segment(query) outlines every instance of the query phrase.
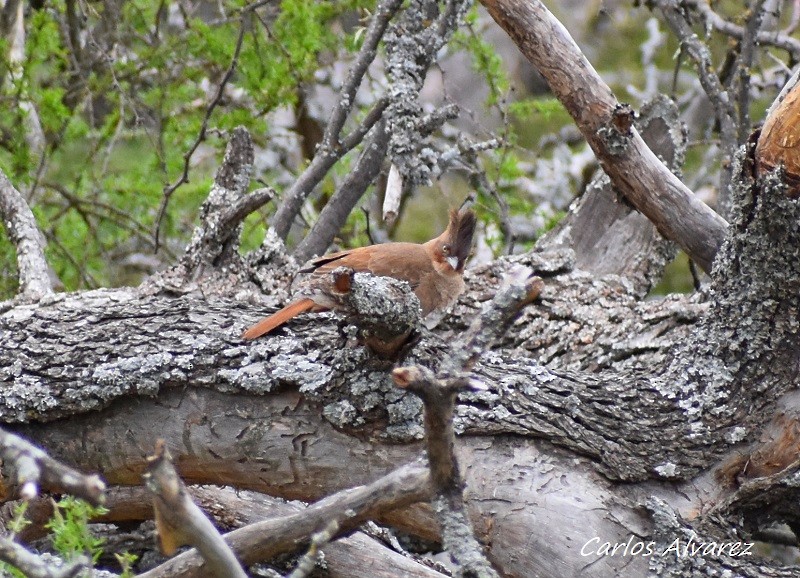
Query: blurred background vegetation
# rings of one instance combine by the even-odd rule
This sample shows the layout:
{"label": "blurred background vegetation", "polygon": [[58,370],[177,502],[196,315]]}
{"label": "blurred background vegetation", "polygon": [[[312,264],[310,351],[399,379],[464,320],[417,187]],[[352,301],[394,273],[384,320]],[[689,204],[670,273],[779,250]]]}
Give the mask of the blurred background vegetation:
{"label": "blurred background vegetation", "polygon": [[[240,124],[249,128],[257,147],[255,182],[275,187],[279,195],[310,159],[375,4],[374,0],[267,0],[255,9],[245,1],[41,0],[37,2],[6,2],[0,25],[0,167],[28,200],[46,237],[48,260],[66,290],[137,284],[147,274],[172,263],[187,241],[225,147],[227,131]],[[599,167],[562,106],[548,95],[546,86],[481,8],[476,6],[429,73],[422,96],[432,105],[448,100],[460,105],[461,116],[435,136],[441,143],[454,143],[464,133],[479,141],[499,137],[502,145],[481,154],[478,162],[486,178],[475,199],[483,227],[476,258],[485,260],[503,252],[524,250],[559,219]],[[689,128],[690,144],[683,180],[713,206],[719,165],[714,119],[690,63],[680,56],[679,43],[650,8],[632,1],[546,1],[620,99],[638,107],[660,91],[677,100]],[[474,188],[469,172],[455,169],[407,199],[397,226],[385,230],[380,221],[381,180],[371,189],[340,234],[340,244],[350,246],[388,238],[422,241],[444,226],[447,206],[460,204]],[[765,50],[753,72],[752,118],[759,121],[794,65],[786,54]],[[309,224],[342,180],[359,151],[353,151],[330,173],[302,212]],[[0,300],[16,292],[15,254],[6,237],[0,235]],[[260,244],[274,204],[249,217],[243,239],[243,251]],[[370,68],[370,82],[359,90],[357,106],[363,113],[385,87],[379,62]],[[685,291],[692,287],[685,259],[678,261],[660,291]],[[730,39],[709,31],[704,35],[716,63],[722,69],[732,48]],[[743,2],[712,2],[717,12],[735,23],[745,17]],[[513,239],[500,229],[504,212],[512,225]],[[298,225],[288,240],[296,243],[306,229]],[[774,26],[786,26],[791,14],[779,15]],[[248,5],[253,16],[245,22],[239,17]]]}

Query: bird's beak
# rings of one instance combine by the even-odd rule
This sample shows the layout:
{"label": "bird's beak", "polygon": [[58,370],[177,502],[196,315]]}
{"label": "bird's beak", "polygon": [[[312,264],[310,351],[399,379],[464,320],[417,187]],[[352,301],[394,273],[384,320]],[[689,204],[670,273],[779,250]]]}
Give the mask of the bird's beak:
{"label": "bird's beak", "polygon": [[454,270],[457,270],[458,264],[458,257],[456,256],[449,256],[445,258],[447,259],[446,260],[451,266]]}

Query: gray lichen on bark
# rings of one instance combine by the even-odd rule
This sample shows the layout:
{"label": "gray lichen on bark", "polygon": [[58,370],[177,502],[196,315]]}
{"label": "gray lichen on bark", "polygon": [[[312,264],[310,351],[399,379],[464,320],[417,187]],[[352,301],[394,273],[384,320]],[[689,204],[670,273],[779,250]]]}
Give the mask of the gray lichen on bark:
{"label": "gray lichen on bark", "polygon": [[800,308],[800,209],[796,200],[788,197],[779,170],[755,182],[751,175],[752,167],[743,148],[736,157],[733,168],[734,172],[732,219],[729,234],[718,255],[714,267],[710,309],[683,345],[677,346],[664,394],[674,396],[696,427],[698,436],[712,427],[718,433],[742,426],[753,428],[764,424],[758,412],[796,385],[800,337],[798,315]]}
{"label": "gray lichen on bark", "polygon": [[457,109],[451,104],[441,107],[442,114],[424,115],[418,96],[426,75],[440,48],[445,45],[458,27],[472,2],[468,0],[448,0],[440,13],[439,3],[431,0],[413,0],[400,19],[390,26],[385,37],[387,57],[386,70],[389,81],[389,92],[390,102],[385,115],[390,136],[389,147],[389,156],[402,175],[405,187],[409,188],[430,183],[435,176],[440,154],[426,137],[443,124],[457,115]]}

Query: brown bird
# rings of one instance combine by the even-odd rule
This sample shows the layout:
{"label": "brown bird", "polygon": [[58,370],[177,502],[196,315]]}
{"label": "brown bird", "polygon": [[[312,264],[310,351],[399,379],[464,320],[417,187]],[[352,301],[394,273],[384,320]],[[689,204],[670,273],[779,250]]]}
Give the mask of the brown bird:
{"label": "brown bird", "polygon": [[[476,223],[474,211],[466,209],[461,211],[451,210],[449,225],[441,235],[423,244],[396,242],[374,245],[328,254],[313,260],[310,268],[301,271],[311,273],[312,281],[330,283],[328,273],[339,267],[348,267],[357,272],[366,272],[379,276],[386,276],[407,281],[420,301],[423,316],[450,306],[464,290],[463,272],[465,263],[470,251]],[[262,320],[244,332],[243,339],[254,339],[284,324],[297,315],[306,311],[320,311],[334,308],[335,304],[324,296],[325,291],[315,291],[307,288],[300,291],[298,298],[277,312]]]}

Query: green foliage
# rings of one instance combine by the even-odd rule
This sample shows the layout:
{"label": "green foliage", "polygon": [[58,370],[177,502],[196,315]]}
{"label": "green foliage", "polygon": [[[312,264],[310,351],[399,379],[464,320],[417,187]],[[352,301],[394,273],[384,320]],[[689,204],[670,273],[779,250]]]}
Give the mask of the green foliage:
{"label": "green foliage", "polygon": [[26,517],[27,510],[30,502],[24,501],[19,501],[13,508],[13,516],[10,522],[6,524],[7,530],[11,533],[10,538],[12,539],[31,523]]}
{"label": "green foliage", "polygon": [[566,215],[566,211],[556,211],[550,215],[546,215],[545,224],[543,228],[542,233],[543,234],[553,229]]}
{"label": "green foliage", "polygon": [[0,576],[10,576],[13,578],[27,578],[25,574],[10,564],[6,562],[0,561]]}
{"label": "green foliage", "polygon": [[68,496],[55,503],[53,515],[45,527],[52,531],[53,548],[66,560],[71,560],[82,554],[87,554],[95,563],[102,553],[102,547],[105,540],[93,536],[88,526],[89,520],[109,512],[106,508],[93,506],[82,500]]}
{"label": "green foliage", "polygon": [[[54,514],[45,526],[51,531],[53,546],[59,555],[66,560],[71,560],[80,555],[87,555],[96,563],[101,554],[104,541],[93,536],[88,526],[89,520],[108,512],[107,508],[93,506],[82,500],[71,497],[64,497],[54,505]],[[21,500],[14,506],[13,517],[6,526],[9,533],[6,538],[12,540],[26,527],[31,524],[26,515],[29,503]],[[121,570],[121,578],[132,578],[134,573],[132,568],[138,557],[128,551],[114,554]],[[25,578],[25,574],[8,563],[0,562],[0,575],[18,578]]]}
{"label": "green foliage", "polygon": [[555,98],[529,98],[516,101],[509,104],[508,109],[511,114],[519,118],[525,118],[538,113],[544,120],[548,120],[557,115],[568,115],[560,101]]}
{"label": "green foliage", "polygon": [[16,294],[18,287],[18,281],[15,249],[9,240],[4,236],[0,236],[0,263],[2,263],[2,267],[0,267],[0,300],[5,296],[10,296]]}
{"label": "green foliage", "polygon": [[[119,4],[73,5],[57,0],[27,14],[25,56],[13,64],[7,39],[0,41],[0,167],[27,198],[48,241],[47,258],[68,290],[113,285],[121,281],[118,258],[132,252],[151,252],[155,219],[166,187],[178,181],[184,169],[185,155],[193,147],[225,73],[230,69],[240,31],[244,31],[237,65],[208,120],[207,145],[221,153],[228,138],[224,132],[244,123],[256,139],[267,132],[267,113],[279,107],[294,106],[324,60],[321,56],[341,51],[342,44],[355,50],[354,32],[344,35],[337,21],[344,13],[374,7],[375,0],[335,0],[323,2],[288,0],[252,11],[244,0],[212,5],[220,14],[195,13],[147,0],[132,0]],[[187,242],[221,154],[199,162],[205,151],[197,151],[189,168],[189,182],[181,185],[172,196],[162,226],[162,238],[172,239],[173,248]],[[14,251],[7,239],[0,234],[0,256],[6,264],[0,271],[0,300],[15,293]],[[44,150],[32,149],[29,109],[34,111],[46,140]],[[69,25],[78,22],[77,38],[83,38],[79,51],[74,48]]]}
{"label": "green foliage", "polygon": [[[8,539],[12,540],[27,526],[31,523],[25,516],[29,505],[28,501],[20,501],[13,507],[13,517],[7,524],[7,529],[9,533]],[[5,562],[0,561],[0,575],[7,576],[11,576],[14,578],[25,578],[25,575],[15,567]]]}
{"label": "green foliage", "polygon": [[133,570],[133,565],[138,558],[138,556],[127,551],[120,554],[116,552],[114,555],[121,568],[120,578],[132,578],[136,575]]}
{"label": "green foliage", "polygon": [[486,102],[487,106],[498,105],[504,98],[510,87],[509,79],[502,61],[493,46],[474,33],[470,34],[459,30],[454,36],[453,41],[454,46],[467,51],[471,55],[473,69],[485,79],[489,90],[489,94]]}

